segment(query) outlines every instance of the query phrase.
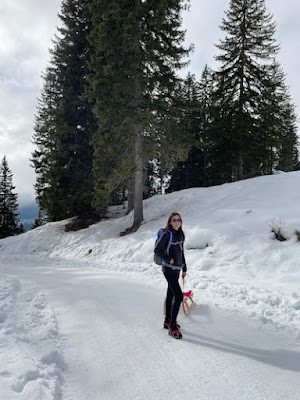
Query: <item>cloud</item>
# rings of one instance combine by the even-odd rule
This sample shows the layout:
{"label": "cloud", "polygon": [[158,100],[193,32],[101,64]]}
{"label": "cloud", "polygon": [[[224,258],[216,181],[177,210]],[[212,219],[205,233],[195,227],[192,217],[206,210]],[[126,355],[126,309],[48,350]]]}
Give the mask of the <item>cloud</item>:
{"label": "cloud", "polygon": [[286,82],[290,89],[290,93],[296,105],[300,106],[300,94],[299,92],[300,80],[299,72],[300,68],[300,60],[299,56],[300,52],[300,44],[299,40],[300,32],[299,20],[300,10],[300,3],[293,0],[267,0],[267,9],[273,16],[277,23],[276,38],[281,47],[280,52],[277,57],[286,74]]}
{"label": "cloud", "polygon": [[0,157],[7,156],[9,166],[14,176],[14,184],[19,195],[19,203],[26,204],[34,200],[34,191],[33,186],[35,181],[34,170],[30,166],[29,160],[34,147],[30,141],[33,133],[33,123],[36,106],[42,87],[41,73],[45,68],[49,59],[49,49],[52,45],[51,38],[53,38],[59,21],[57,16],[60,6],[60,0],[43,1],[37,0],[1,0],[0,9],[0,134]]}

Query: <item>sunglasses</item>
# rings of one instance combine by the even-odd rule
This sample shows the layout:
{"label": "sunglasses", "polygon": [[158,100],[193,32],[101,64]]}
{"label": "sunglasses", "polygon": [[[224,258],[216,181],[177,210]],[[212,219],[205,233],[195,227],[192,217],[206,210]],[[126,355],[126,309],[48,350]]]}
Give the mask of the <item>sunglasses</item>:
{"label": "sunglasses", "polygon": [[177,219],[172,219],[172,222],[181,222],[181,219],[179,218]]}

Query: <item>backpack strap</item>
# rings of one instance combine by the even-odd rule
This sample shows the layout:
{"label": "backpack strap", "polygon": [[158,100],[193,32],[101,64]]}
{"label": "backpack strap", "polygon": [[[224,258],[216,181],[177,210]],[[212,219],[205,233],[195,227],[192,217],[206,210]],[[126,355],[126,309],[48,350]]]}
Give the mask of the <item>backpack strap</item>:
{"label": "backpack strap", "polygon": [[170,237],[168,245],[166,251],[167,255],[169,255],[169,250],[173,242],[173,234],[169,229],[168,231],[170,235]]}

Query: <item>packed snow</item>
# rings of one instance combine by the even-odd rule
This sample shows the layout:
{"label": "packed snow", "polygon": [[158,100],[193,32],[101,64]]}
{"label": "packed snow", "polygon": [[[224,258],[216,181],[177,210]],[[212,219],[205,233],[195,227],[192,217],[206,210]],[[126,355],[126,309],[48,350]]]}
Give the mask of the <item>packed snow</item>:
{"label": "packed snow", "polygon": [[0,277],[0,332],[1,342],[0,365],[0,391],[2,400],[25,399],[37,400],[59,398],[62,377],[61,373],[64,366],[60,353],[57,323],[55,315],[43,293],[35,288],[26,285],[22,286],[18,280],[11,278],[3,273]]}
{"label": "packed snow", "polygon": [[[125,206],[111,207],[107,219],[84,230],[66,233],[63,228],[69,220],[51,223],[21,235],[0,240],[0,400],[67,400],[172,399],[177,398],[227,400],[253,399],[300,400],[300,242],[296,234],[300,227],[299,206],[300,172],[279,173],[209,188],[195,188],[153,197],[144,201],[144,221],[136,233],[120,237],[119,233],[132,225],[133,214],[126,215]],[[189,316],[179,315],[183,336],[181,342],[171,338],[162,327],[162,305],[167,285],[158,265],[153,264],[153,248],[157,231],[165,225],[169,214],[174,211],[180,212],[186,237],[185,250],[188,272],[185,287],[193,290],[196,305]],[[277,241],[270,229],[279,224],[286,241]]]}

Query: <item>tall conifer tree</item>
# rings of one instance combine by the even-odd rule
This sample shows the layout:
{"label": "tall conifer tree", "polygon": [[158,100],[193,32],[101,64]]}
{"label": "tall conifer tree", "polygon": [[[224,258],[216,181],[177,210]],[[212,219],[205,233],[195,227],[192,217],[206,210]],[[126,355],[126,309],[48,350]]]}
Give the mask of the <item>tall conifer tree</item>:
{"label": "tall conifer tree", "polygon": [[22,227],[19,222],[17,211],[18,207],[17,198],[17,194],[13,192],[15,188],[12,179],[13,175],[10,169],[9,169],[7,160],[4,155],[0,168],[0,239],[3,238],[16,235],[24,231]]}
{"label": "tall conifer tree", "polygon": [[252,156],[257,158],[256,164],[258,169],[257,173],[271,174],[274,168],[280,168],[286,171],[292,171],[297,163],[297,133],[295,108],[293,104],[287,87],[285,83],[285,75],[278,63],[274,63],[270,70],[270,75],[269,84],[262,93],[260,105],[260,116],[258,124],[260,135],[257,137],[259,141],[257,144],[258,151]]}
{"label": "tall conifer tree", "polygon": [[94,49],[90,65],[89,85],[86,92],[89,99],[95,103],[94,110],[98,120],[99,128],[93,139],[95,155],[94,163],[95,185],[95,204],[103,213],[106,208],[110,193],[123,181],[134,175],[134,219],[133,226],[138,226],[143,218],[142,204],[144,181],[144,171],[155,146],[156,124],[158,118],[169,110],[173,92],[177,81],[176,71],[185,64],[182,59],[189,52],[183,46],[184,32],[181,28],[181,12],[185,2],[178,0],[126,0],[121,2],[116,0],[94,0],[92,8],[93,20],[93,28],[89,39]]}
{"label": "tall conifer tree", "polygon": [[36,195],[36,199],[40,209],[45,210],[49,213],[50,220],[55,218],[55,207],[51,198],[51,192],[55,191],[55,186],[53,174],[51,167],[55,162],[56,146],[56,111],[59,100],[60,93],[57,81],[56,71],[52,67],[48,67],[44,76],[44,86],[42,91],[41,98],[38,103],[37,112],[35,119],[35,131],[33,135],[33,142],[37,148],[33,151],[31,161],[36,173],[36,182],[34,186]]}
{"label": "tall conifer tree", "polygon": [[90,48],[87,39],[91,26],[91,16],[89,10],[90,0],[63,0],[60,16],[62,27],[58,29],[59,33],[55,39],[50,65],[44,77],[44,89],[36,118],[34,141],[38,148],[33,154],[32,160],[37,172],[37,181],[36,185],[37,199],[41,208],[46,211],[50,220],[56,220],[88,212],[93,212],[93,208],[91,204],[93,188],[92,163],[93,153],[91,142],[91,136],[97,127],[92,111],[92,105],[82,97],[87,73],[87,61],[90,56]]}
{"label": "tall conifer tree", "polygon": [[214,87],[214,73],[205,65],[200,81],[196,82],[195,77],[188,75],[187,79],[184,81],[186,94],[181,97],[185,100],[185,108],[183,130],[187,136],[192,138],[190,151],[186,160],[179,162],[170,174],[171,180],[168,191],[179,190],[191,187],[204,186],[208,186],[215,183],[213,173],[211,166],[211,145],[210,136],[212,113],[212,95]]}
{"label": "tall conifer tree", "polygon": [[271,15],[267,14],[264,0],[232,0],[221,27],[227,34],[217,47],[221,50],[221,54],[215,58],[223,64],[217,72],[219,85],[216,95],[220,103],[220,112],[219,121],[224,121],[223,128],[220,132],[223,137],[219,144],[231,151],[231,161],[228,166],[233,170],[234,179],[243,179],[251,169],[252,158],[249,149],[260,151],[254,146],[260,140],[256,138],[260,133],[257,128],[257,120],[260,114],[260,101],[262,92],[269,83],[269,69],[274,60],[279,48],[275,41],[274,36],[276,25]]}

